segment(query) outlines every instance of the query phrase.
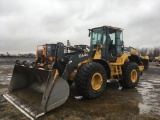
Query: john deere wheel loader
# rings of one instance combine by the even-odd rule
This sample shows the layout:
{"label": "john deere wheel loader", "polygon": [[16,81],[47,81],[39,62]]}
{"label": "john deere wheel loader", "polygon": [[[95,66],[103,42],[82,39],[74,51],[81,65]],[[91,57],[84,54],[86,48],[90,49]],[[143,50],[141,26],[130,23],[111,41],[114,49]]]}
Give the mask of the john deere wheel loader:
{"label": "john deere wheel loader", "polygon": [[[132,51],[130,47],[123,47],[123,38],[122,29],[120,28],[108,26],[96,27],[98,28],[89,29],[89,36],[91,37],[90,46],[90,50],[86,50],[85,45],[80,47],[64,46],[64,44],[59,42],[56,44],[47,44],[42,46],[38,46],[37,53],[36,62],[30,64],[25,61],[25,62],[16,61],[9,87],[9,90],[7,94],[4,94],[4,97],[11,103],[28,117],[31,119],[35,119],[43,115],[47,112],[63,104],[67,99],[69,95],[69,87],[68,82],[70,81],[74,82],[79,92],[84,98],[89,99],[93,99],[101,96],[105,89],[107,79],[118,79],[120,84],[124,88],[132,88],[136,87],[139,81],[140,76],[144,67],[139,56],[135,54],[132,54]],[[68,50],[73,52],[65,52]]]}

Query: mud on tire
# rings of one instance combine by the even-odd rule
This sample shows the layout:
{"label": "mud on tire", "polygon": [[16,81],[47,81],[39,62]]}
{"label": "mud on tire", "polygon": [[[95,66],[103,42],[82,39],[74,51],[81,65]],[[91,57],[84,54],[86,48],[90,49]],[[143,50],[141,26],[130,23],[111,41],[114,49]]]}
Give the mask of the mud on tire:
{"label": "mud on tire", "polygon": [[[76,76],[75,84],[79,92],[83,97],[87,99],[91,99],[96,98],[101,96],[105,89],[106,85],[106,72],[103,66],[98,63],[94,62],[90,62],[92,63],[87,63],[82,65],[78,70]],[[96,80],[99,79],[100,79],[100,81]],[[93,79],[94,77],[94,81],[92,81]],[[95,86],[94,84],[95,82]],[[96,85],[97,83],[97,87]]]}
{"label": "mud on tire", "polygon": [[124,88],[132,88],[136,87],[139,81],[140,74],[138,65],[136,65],[138,64],[133,62],[129,62],[125,64],[122,68],[122,73],[123,79],[121,80],[119,80],[120,85]]}

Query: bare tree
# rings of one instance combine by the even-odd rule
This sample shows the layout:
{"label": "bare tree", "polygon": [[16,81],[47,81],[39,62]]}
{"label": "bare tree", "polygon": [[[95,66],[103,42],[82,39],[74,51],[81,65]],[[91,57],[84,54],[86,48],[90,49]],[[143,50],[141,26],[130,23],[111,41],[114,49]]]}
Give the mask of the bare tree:
{"label": "bare tree", "polygon": [[154,48],[143,48],[137,49],[140,55],[141,54],[143,56],[148,55],[150,59],[154,60],[156,56],[157,58],[160,54],[160,47],[156,47]]}
{"label": "bare tree", "polygon": [[143,56],[146,56],[147,54],[148,49],[146,48],[140,48],[142,49],[137,49],[139,53]]}

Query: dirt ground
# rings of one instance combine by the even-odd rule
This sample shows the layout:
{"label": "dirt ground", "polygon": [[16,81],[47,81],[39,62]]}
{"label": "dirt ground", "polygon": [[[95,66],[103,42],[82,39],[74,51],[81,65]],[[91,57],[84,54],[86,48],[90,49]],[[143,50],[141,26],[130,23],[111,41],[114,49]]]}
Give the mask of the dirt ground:
{"label": "dirt ground", "polygon": [[[160,67],[155,66],[154,67],[152,63],[148,70],[144,70],[143,74],[140,79],[140,81],[137,87],[133,89],[125,89],[121,88],[116,80],[108,82],[105,92],[101,97],[93,100],[86,100],[82,98],[79,95],[74,84],[70,88],[70,95],[68,100],[61,106],[49,112],[44,116],[38,119],[43,120],[47,120],[51,119],[60,120],[58,119],[67,120],[83,120],[81,119],[90,120],[107,120],[105,119],[112,120],[160,120]],[[24,115],[6,100],[3,98],[2,94],[7,92],[7,87],[9,83],[14,65],[14,62],[7,62],[0,59],[0,120],[28,120],[28,118]]]}

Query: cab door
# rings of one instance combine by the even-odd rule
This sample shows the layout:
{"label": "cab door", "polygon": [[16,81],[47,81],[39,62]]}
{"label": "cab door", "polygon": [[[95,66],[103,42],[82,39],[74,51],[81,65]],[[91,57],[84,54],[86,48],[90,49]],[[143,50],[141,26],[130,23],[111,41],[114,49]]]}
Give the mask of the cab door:
{"label": "cab door", "polygon": [[123,41],[122,37],[123,39],[122,32],[122,31],[109,28],[109,32],[108,45],[108,53],[109,61],[112,62],[116,62],[117,57],[121,56],[122,52]]}

